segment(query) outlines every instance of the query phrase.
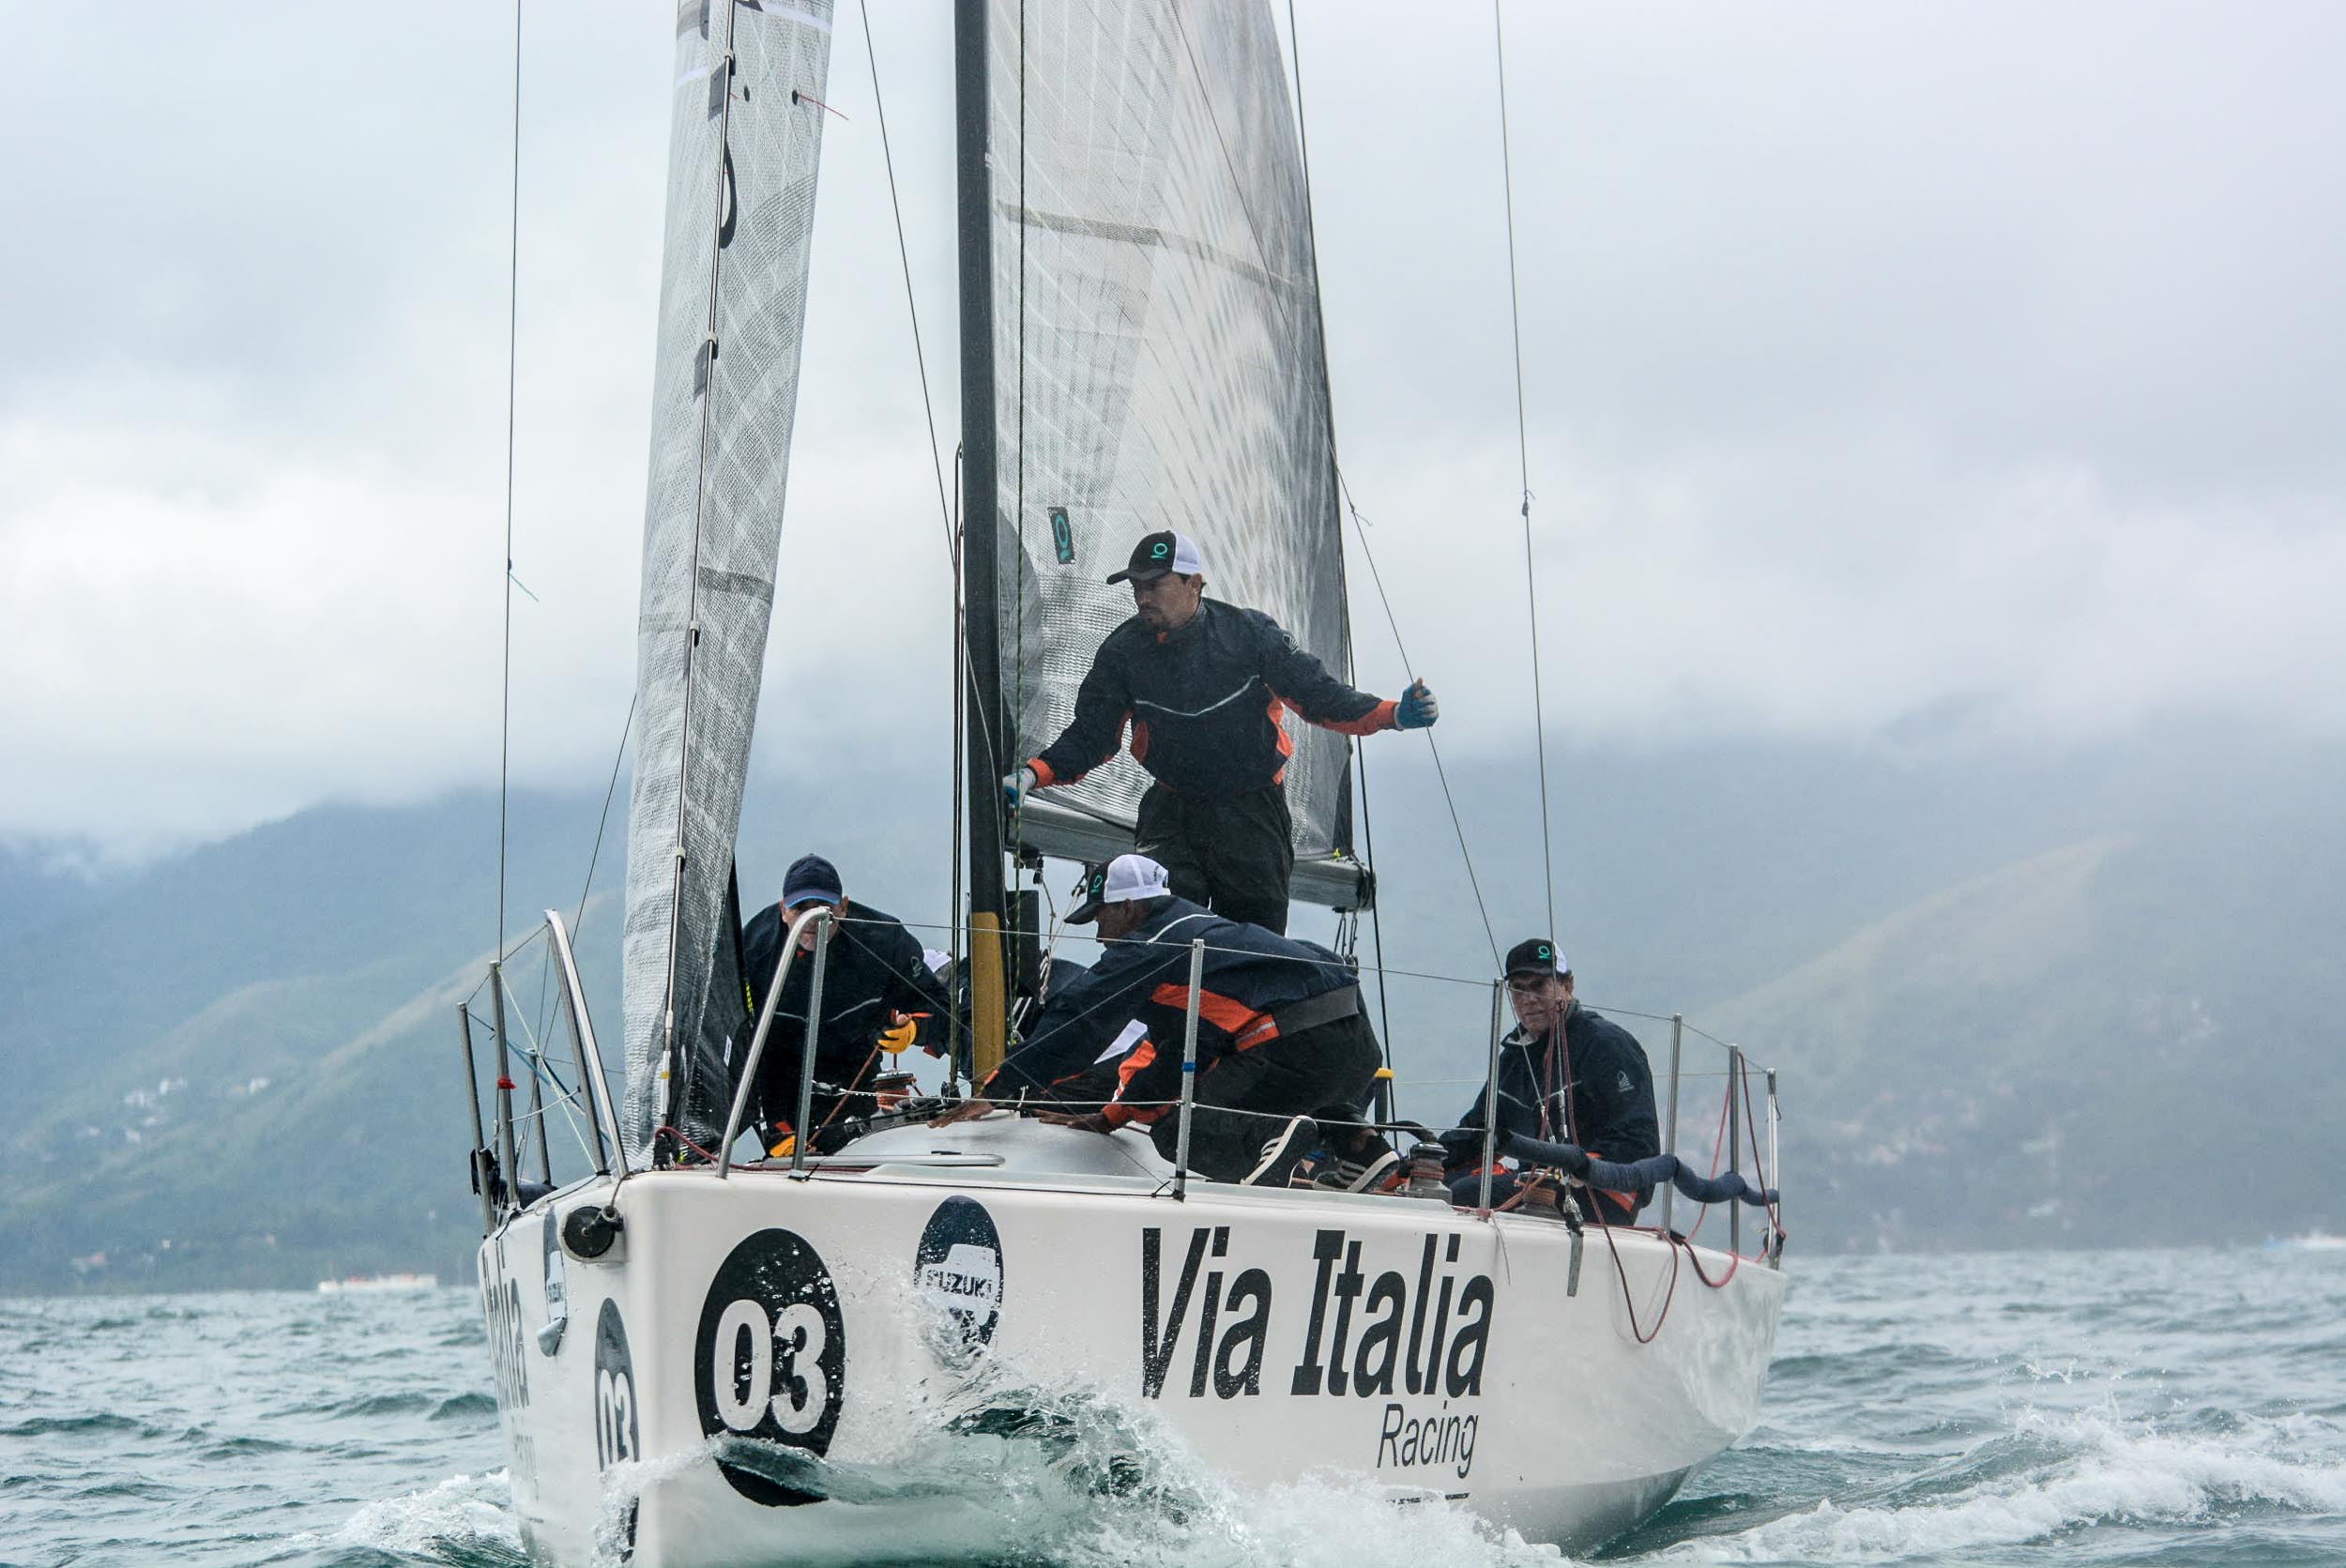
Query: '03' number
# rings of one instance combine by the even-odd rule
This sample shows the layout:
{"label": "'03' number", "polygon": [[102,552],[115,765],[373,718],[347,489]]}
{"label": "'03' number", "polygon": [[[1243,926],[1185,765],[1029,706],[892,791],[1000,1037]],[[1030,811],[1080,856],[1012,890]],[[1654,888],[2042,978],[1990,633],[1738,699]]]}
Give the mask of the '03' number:
{"label": "'03' number", "polygon": [[809,1302],[790,1303],[769,1321],[761,1303],[746,1299],[734,1301],[720,1317],[715,1341],[720,1354],[712,1359],[712,1392],[719,1415],[728,1429],[744,1434],[754,1432],[769,1415],[784,1433],[798,1435],[812,1431],[821,1419],[830,1393],[818,1362],[828,1345],[822,1315]]}

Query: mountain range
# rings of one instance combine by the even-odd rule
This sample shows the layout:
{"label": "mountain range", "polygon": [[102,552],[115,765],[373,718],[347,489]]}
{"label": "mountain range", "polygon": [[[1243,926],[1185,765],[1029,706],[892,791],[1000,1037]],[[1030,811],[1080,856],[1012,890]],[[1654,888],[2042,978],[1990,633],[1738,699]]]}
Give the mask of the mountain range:
{"label": "mountain range", "polygon": [[[1768,743],[1627,752],[1567,746],[1549,757],[1555,914],[1550,923],[1532,758],[1448,758],[1449,791],[1394,737],[1369,741],[1369,826],[1382,906],[1360,951],[1389,972],[1379,1021],[1394,1054],[1404,1113],[1443,1124],[1473,1098],[1487,1042],[1493,947],[1545,930],[1571,953],[1584,999],[1636,1028],[1663,1073],[1672,1012],[1687,1017],[1683,1146],[1706,1159],[1720,1108],[1720,1039],[1781,1073],[1784,1222],[1796,1248],[2030,1246],[2245,1239],[2340,1223],[2346,997],[2336,889],[2346,870],[2346,830],[2333,802],[2338,748],[2278,735],[2200,731],[2064,751]],[[15,1113],[0,1140],[0,1292],[306,1285],[334,1273],[418,1268],[463,1278],[478,1231],[456,1019],[497,946],[496,799],[464,792],[406,806],[330,805],[131,867],[57,843],[0,846],[0,1061]],[[942,921],[950,894],[948,779],[927,765],[816,782],[761,769],[740,841],[745,902],[769,896],[790,857],[818,847],[841,863],[852,892],[914,921]],[[507,856],[506,937],[524,937],[547,906],[578,916],[590,1010],[614,1058],[625,785],[605,825],[601,789],[516,795]],[[512,962],[515,1032],[550,1027],[532,955]],[[1298,911],[1300,935],[1332,936],[1325,913]]]}

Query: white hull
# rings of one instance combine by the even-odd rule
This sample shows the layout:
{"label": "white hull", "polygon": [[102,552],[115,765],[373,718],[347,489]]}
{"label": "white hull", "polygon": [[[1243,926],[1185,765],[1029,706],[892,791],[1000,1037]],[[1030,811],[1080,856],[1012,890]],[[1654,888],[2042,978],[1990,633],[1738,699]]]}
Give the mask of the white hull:
{"label": "white hull", "polygon": [[[792,1179],[775,1170],[650,1172],[628,1179],[617,1197],[626,1226],[622,1248],[594,1263],[548,1252],[556,1224],[610,1193],[600,1181],[541,1202],[483,1243],[480,1266],[517,1515],[533,1559],[567,1564],[620,1556],[646,1565],[915,1560],[1020,1549],[1013,1512],[986,1476],[1022,1443],[1045,1445],[1077,1408],[1162,1455],[1167,1433],[1215,1475],[1246,1489],[1332,1474],[1387,1489],[1397,1501],[1448,1497],[1531,1540],[1580,1545],[1630,1528],[1755,1422],[1785,1283],[1775,1270],[1746,1265],[1718,1290],[1698,1281],[1683,1251],[1647,1232],[1614,1233],[1638,1325],[1658,1336],[1638,1345],[1606,1238],[1592,1230],[1574,1276],[1574,1238],[1556,1221],[1506,1214],[1486,1222],[1435,1202],[1192,1184],[1180,1203],[1142,1165],[1157,1168],[1139,1139],[998,1124],[881,1134],[897,1150],[1011,1149],[1014,1165],[980,1169],[892,1165]],[[1066,1484],[1113,1484],[1118,1455],[1094,1452],[1059,1466]],[[540,1332],[567,1296],[568,1326],[549,1353]],[[1705,1251],[1703,1270],[1717,1279],[1730,1259]]]}

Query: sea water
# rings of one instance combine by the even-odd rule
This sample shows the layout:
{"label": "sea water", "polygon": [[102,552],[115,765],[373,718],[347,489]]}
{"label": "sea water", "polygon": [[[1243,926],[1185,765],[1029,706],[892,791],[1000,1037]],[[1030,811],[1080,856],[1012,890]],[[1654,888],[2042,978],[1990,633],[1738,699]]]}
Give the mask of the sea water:
{"label": "sea water", "polygon": [[[2346,1255],[2206,1250],[1787,1260],[1793,1278],[1760,1427],[1643,1528],[1590,1557],[1624,1563],[2346,1565]],[[523,1561],[511,1519],[480,1317],[469,1290],[333,1298],[262,1293],[0,1302],[0,1563],[15,1568],[125,1564],[509,1564]],[[1050,1512],[1005,1476],[1003,1538],[974,1545],[969,1562],[1429,1568],[1564,1561],[1440,1504],[1396,1508],[1340,1481],[1248,1495],[1221,1488],[1196,1454],[1143,1452],[1144,1482]],[[1014,1443],[958,1454],[1015,1469]]]}

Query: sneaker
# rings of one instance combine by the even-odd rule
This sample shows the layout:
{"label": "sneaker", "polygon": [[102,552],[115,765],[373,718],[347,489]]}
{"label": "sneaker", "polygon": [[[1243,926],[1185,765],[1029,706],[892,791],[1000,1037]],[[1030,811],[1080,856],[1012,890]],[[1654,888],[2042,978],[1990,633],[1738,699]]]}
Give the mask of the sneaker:
{"label": "sneaker", "polygon": [[1400,1156],[1391,1149],[1385,1149],[1364,1161],[1336,1160],[1324,1163],[1314,1171],[1311,1183],[1320,1189],[1352,1193],[1387,1191],[1398,1185],[1404,1177]]}
{"label": "sneaker", "polygon": [[1263,1146],[1261,1160],[1240,1181],[1245,1185],[1281,1186],[1288,1184],[1297,1165],[1319,1136],[1318,1125],[1311,1117],[1299,1115],[1291,1119],[1280,1132]]}
{"label": "sneaker", "polygon": [[1337,1163],[1335,1157],[1324,1148],[1318,1148],[1305,1155],[1294,1165],[1288,1184],[1294,1188],[1317,1188]]}

